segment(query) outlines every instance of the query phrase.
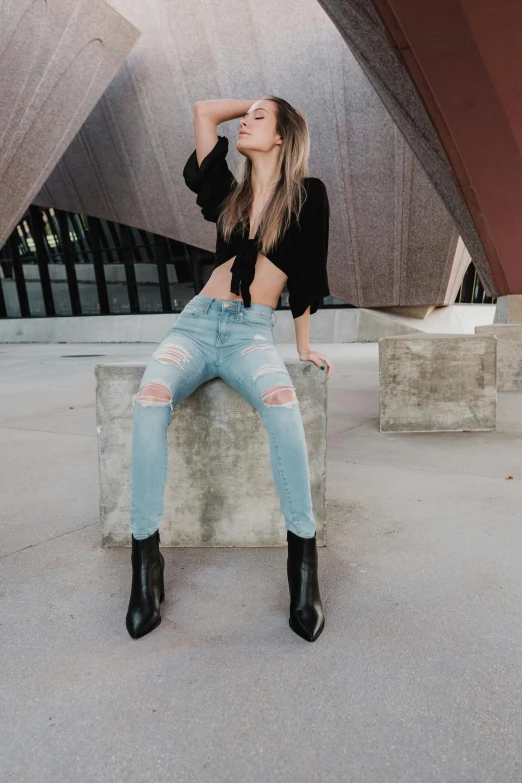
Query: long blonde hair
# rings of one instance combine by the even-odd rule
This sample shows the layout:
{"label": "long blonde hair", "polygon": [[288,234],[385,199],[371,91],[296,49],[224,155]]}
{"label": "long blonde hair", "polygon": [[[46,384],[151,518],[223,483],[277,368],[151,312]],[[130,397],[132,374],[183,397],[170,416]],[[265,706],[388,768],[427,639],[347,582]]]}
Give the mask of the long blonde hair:
{"label": "long blonde hair", "polygon": [[[278,181],[262,212],[259,224],[259,252],[265,254],[270,251],[288,228],[295,213],[297,221],[307,194],[302,179],[309,176],[308,163],[310,148],[310,140],[307,122],[302,114],[285,100],[269,94],[262,99],[272,101],[277,105],[276,124],[276,133],[282,137],[278,161]],[[242,156],[236,177],[236,183],[223,203],[222,209],[218,219],[218,225],[226,242],[229,240],[234,229],[246,230],[249,224],[253,196],[252,181],[252,162],[248,156]]]}

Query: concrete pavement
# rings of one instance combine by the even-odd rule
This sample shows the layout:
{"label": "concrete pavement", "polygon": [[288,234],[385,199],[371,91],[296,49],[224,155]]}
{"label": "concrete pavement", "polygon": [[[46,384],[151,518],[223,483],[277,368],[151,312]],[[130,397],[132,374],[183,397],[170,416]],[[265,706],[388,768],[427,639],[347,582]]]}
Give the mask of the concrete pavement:
{"label": "concrete pavement", "polygon": [[[311,645],[289,629],[285,549],[163,549],[166,561],[166,593],[161,626],[140,641],[129,638],[124,621],[130,588],[130,549],[101,549],[98,522],[98,486],[93,367],[97,362],[147,361],[154,345],[0,345],[0,484],[2,740],[0,750],[2,780],[19,783],[193,781],[412,783],[505,783],[522,781],[522,394],[499,393],[497,431],[487,433],[379,434],[377,344],[321,344],[336,365],[329,386],[327,493],[329,546],[320,549],[320,580],[326,617],[325,632]],[[285,356],[296,356],[293,346],[280,344]]]}

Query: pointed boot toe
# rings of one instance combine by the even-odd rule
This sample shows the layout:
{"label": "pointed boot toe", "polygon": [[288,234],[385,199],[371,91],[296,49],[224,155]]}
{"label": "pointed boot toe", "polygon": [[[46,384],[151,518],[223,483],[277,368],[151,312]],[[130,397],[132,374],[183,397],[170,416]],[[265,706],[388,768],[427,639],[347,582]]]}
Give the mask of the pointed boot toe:
{"label": "pointed boot toe", "polygon": [[290,626],[294,632],[304,639],[311,642],[315,641],[324,629],[325,621],[322,611],[316,611],[312,612],[305,611],[301,612],[295,612],[289,616],[289,622]]}
{"label": "pointed boot toe", "polygon": [[137,540],[132,535],[132,552],[131,556],[132,568],[132,582],[131,593],[126,618],[126,627],[130,636],[135,639],[143,636],[158,626],[161,621],[160,604],[165,598],[164,581],[164,569],[165,561],[159,550],[159,532],[157,531],[147,539]]}
{"label": "pointed boot toe", "polygon": [[128,611],[126,618],[126,625],[128,632],[132,638],[136,639],[147,634],[159,625],[161,621],[161,615],[156,610],[142,612],[144,611],[134,609]]}

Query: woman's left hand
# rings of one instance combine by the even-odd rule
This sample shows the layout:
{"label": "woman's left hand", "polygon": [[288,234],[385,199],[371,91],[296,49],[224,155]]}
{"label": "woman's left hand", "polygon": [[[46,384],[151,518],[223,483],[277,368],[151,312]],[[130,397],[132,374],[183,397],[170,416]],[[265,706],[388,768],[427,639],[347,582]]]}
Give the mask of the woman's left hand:
{"label": "woman's left hand", "polygon": [[334,365],[326,355],[326,354],[313,351],[306,351],[308,352],[299,353],[300,360],[305,361],[310,361],[314,363],[321,368],[325,365],[328,367],[327,380],[330,378]]}

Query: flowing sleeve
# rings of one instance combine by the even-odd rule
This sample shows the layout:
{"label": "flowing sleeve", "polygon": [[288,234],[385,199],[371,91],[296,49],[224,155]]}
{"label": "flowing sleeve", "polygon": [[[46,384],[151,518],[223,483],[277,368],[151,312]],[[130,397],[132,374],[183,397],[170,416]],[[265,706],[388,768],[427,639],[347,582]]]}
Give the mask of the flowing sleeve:
{"label": "flowing sleeve", "polygon": [[289,304],[294,320],[303,314],[310,304],[310,316],[316,312],[322,299],[330,294],[327,267],[330,210],[326,187],[320,179],[311,178],[308,198],[310,202],[303,217],[300,248],[296,265],[292,273],[287,280],[287,287],[289,294]]}
{"label": "flowing sleeve", "polygon": [[183,169],[183,175],[186,185],[197,194],[196,203],[200,207],[204,218],[209,221],[216,222],[220,213],[220,206],[228,194],[234,181],[234,177],[228,166],[226,158],[229,143],[227,137],[219,136],[214,148],[205,157],[198,166],[196,150],[192,152]]}

